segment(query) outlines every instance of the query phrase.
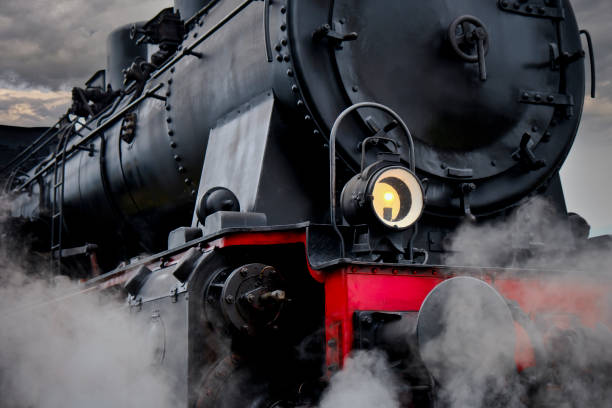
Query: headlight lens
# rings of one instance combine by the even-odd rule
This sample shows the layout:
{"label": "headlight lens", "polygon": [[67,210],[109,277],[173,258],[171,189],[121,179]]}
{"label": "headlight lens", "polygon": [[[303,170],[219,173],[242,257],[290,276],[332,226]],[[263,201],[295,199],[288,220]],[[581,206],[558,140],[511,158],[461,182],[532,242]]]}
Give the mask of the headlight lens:
{"label": "headlight lens", "polygon": [[373,211],[377,218],[387,227],[398,229],[406,229],[415,223],[419,218],[423,210],[424,198],[422,186],[415,175],[407,169],[402,167],[389,167],[383,169],[372,178],[368,190],[368,196],[370,197]]}

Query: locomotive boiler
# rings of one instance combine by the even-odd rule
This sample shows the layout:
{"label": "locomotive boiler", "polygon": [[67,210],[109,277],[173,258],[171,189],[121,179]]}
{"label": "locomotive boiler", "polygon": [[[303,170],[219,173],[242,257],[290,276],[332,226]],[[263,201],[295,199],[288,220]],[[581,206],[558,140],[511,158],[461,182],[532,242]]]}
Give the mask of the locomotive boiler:
{"label": "locomotive boiler", "polygon": [[[546,342],[530,316],[557,312],[576,316],[585,331],[597,323],[612,323],[599,306],[610,300],[609,280],[602,286],[573,274],[535,305],[527,299],[561,274],[550,267],[536,273],[500,259],[488,265],[450,265],[448,241],[461,224],[479,225],[507,218],[515,207],[536,196],[551,203],[568,238],[563,249],[544,243],[545,250],[569,253],[587,242],[566,210],[558,172],[574,140],[582,112],[585,87],[585,56],[580,35],[587,37],[593,71],[590,35],[579,29],[569,0],[433,0],[429,2],[320,0],[180,0],[151,19],[118,28],[108,36],[108,64],[81,88],[74,88],[72,108],[46,133],[6,167],[13,225],[34,235],[33,248],[49,253],[55,271],[86,280],[85,285],[101,289],[123,286],[135,317],[149,322],[155,369],[166,370],[182,405],[206,407],[273,407],[315,405],[326,383],[354,349],[383,348],[405,384],[401,398],[405,406],[443,405],[451,384],[485,370],[486,377],[517,378],[535,388],[545,381],[524,375],[525,367],[543,371],[556,361],[545,357]],[[514,255],[543,249],[534,245],[547,231],[525,229],[508,252]],[[51,143],[56,151],[29,169],[21,164]],[[473,327],[449,338],[448,321]],[[565,391],[538,397],[544,407]],[[559,303],[559,294],[579,300]]]}

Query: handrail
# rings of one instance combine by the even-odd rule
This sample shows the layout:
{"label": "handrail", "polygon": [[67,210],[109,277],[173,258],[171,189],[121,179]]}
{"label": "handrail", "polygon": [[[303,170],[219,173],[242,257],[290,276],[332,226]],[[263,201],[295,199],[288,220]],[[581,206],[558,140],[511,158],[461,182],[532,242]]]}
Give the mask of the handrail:
{"label": "handrail", "polygon": [[158,77],[179,61],[186,56],[193,55],[195,48],[217,31],[229,21],[247,7],[248,5],[257,0],[246,0],[238,6],[202,36],[195,41],[190,45],[186,47],[177,55],[167,62],[155,72],[153,72],[151,78],[153,79]]}
{"label": "handrail", "polygon": [[[189,55],[197,55],[194,49],[211,36],[242,11],[251,3],[258,0],[245,0],[204,34],[190,45],[186,47],[177,55],[167,62],[157,70],[153,72],[150,79],[156,79],[183,58]],[[152,95],[164,85],[159,83],[158,85],[135,100],[114,115],[108,120],[71,147],[68,153],[72,153],[114,122],[130,109]],[[55,162],[55,156],[51,161],[24,183],[12,191],[15,192],[22,190],[34,181],[38,177],[46,172]],[[201,9],[198,13],[188,20],[186,24],[194,21],[196,17],[198,18],[213,6],[218,1],[213,1]]]}
{"label": "handrail", "polygon": [[[145,92],[145,93],[109,118],[106,122],[96,128],[89,134],[85,136],[75,144],[71,145],[66,154],[70,154],[80,149],[78,148],[89,142],[101,132],[113,124],[119,119],[128,111],[140,103],[147,98],[152,96],[156,92],[164,86],[164,84],[160,83],[150,90]],[[52,159],[45,166],[28,179],[25,183],[13,190],[14,193],[24,189],[36,179],[43,174],[53,166],[57,160],[57,156]]]}

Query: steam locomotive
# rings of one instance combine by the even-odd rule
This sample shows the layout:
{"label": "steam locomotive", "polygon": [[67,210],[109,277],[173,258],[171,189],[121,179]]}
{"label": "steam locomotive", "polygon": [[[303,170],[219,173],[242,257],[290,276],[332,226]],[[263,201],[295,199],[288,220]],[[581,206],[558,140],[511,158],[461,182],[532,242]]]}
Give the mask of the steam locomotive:
{"label": "steam locomotive", "polygon": [[[402,382],[401,399],[404,406],[444,406],[455,381],[479,377],[526,385],[524,399],[532,406],[552,406],[567,398],[565,386],[546,374],[559,363],[550,350],[556,338],[612,324],[609,277],[592,281],[587,275],[562,273],[552,268],[529,269],[520,263],[521,256],[544,250],[567,254],[588,244],[584,223],[566,210],[558,172],[574,141],[583,108],[586,58],[580,35],[586,35],[593,69],[590,35],[579,30],[569,0],[431,0],[426,2],[321,0],[178,0],[149,21],[119,27],[108,36],[108,65],[73,93],[73,104],[68,113],[4,169],[13,225],[31,236],[33,250],[49,253],[54,271],[84,280],[85,286],[102,290],[124,288],[134,318],[148,322],[154,368],[166,372],[182,405],[204,407],[290,407],[316,405],[328,382],[354,350],[383,348]],[[563,249],[542,241],[538,228],[518,236],[506,251],[520,262],[512,265],[500,258],[487,265],[457,265],[449,262],[451,237],[466,223],[476,226],[505,220],[519,205],[534,197],[544,198],[561,217],[557,227],[568,233]],[[22,164],[51,144],[55,152],[27,168]],[[471,329],[451,331],[450,325]]]}

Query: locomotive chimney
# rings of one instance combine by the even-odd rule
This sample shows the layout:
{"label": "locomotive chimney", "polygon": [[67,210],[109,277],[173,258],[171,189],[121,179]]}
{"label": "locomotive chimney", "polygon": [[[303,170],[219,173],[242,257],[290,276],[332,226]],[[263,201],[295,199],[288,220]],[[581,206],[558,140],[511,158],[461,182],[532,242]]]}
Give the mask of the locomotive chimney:
{"label": "locomotive chimney", "polygon": [[174,0],[174,9],[180,11],[181,19],[185,21],[194,15],[203,7],[213,0]]}
{"label": "locomotive chimney", "polygon": [[[122,88],[123,82],[123,70],[128,67],[138,57],[147,58],[147,49],[146,45],[136,45],[135,41],[130,38],[130,32],[132,24],[128,24],[117,28],[110,33],[107,38],[107,81],[115,91]],[[142,26],[145,22],[137,22],[135,26]]]}

